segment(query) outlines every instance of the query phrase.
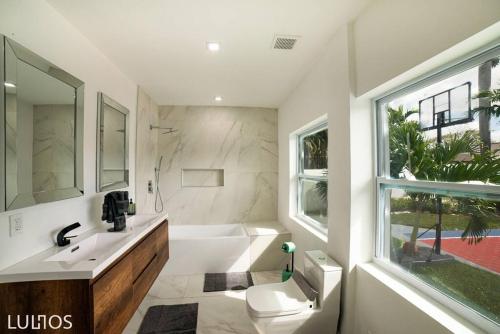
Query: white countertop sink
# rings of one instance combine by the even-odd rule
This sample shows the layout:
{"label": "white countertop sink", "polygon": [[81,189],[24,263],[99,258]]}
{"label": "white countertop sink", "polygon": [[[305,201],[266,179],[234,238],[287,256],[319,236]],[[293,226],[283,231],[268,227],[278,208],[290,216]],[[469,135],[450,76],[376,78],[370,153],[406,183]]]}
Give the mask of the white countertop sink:
{"label": "white countertop sink", "polygon": [[96,228],[85,232],[73,239],[69,245],[62,247],[54,246],[40,253],[36,254],[0,271],[0,283],[30,281],[76,279],[92,279],[96,277],[116,260],[150,232],[168,218],[168,214],[152,215],[143,214],[127,218],[127,225],[125,230],[120,232],[108,232],[109,224],[102,223]]}
{"label": "white countertop sink", "polygon": [[112,247],[128,236],[128,233],[114,232],[116,233],[108,232],[96,233],[85,239],[47,258],[45,261],[52,261],[72,263],[83,261],[95,261],[104,254],[106,250]]}

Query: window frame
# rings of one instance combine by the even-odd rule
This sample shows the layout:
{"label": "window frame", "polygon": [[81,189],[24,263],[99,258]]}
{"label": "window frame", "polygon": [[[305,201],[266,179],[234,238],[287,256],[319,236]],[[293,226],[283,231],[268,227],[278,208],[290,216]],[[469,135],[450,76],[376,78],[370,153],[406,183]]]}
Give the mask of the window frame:
{"label": "window frame", "polygon": [[407,187],[432,192],[444,192],[467,193],[475,195],[488,197],[500,200],[500,185],[487,185],[419,180],[391,179],[389,172],[390,168],[389,147],[388,139],[389,135],[387,116],[382,107],[386,103],[403,96],[453,76],[478,65],[494,57],[500,57],[500,42],[496,42],[457,59],[453,62],[440,67],[377,97],[372,100],[372,108],[376,114],[373,119],[374,135],[374,159],[376,175],[375,180],[375,194],[376,222],[374,239],[373,262],[431,298],[444,305],[475,325],[488,332],[498,330],[498,324],[478,312],[447,295],[431,285],[419,279],[394,263],[386,255],[391,243],[387,241],[386,222],[389,222],[386,201],[390,200],[385,193],[384,186],[407,188]]}
{"label": "window frame", "polygon": [[[295,217],[326,236],[328,232],[328,226],[321,223],[302,213],[303,211],[301,196],[302,192],[302,184],[301,180],[320,181],[326,181],[328,185],[328,168],[326,175],[320,176],[308,175],[304,173],[303,169],[304,155],[303,138],[322,131],[324,130],[328,130],[328,122],[326,120],[321,122],[300,131],[296,135],[296,141],[297,145],[296,150],[296,168],[295,172],[296,176],[296,210]],[[328,206],[328,198],[327,200],[327,208]]]}

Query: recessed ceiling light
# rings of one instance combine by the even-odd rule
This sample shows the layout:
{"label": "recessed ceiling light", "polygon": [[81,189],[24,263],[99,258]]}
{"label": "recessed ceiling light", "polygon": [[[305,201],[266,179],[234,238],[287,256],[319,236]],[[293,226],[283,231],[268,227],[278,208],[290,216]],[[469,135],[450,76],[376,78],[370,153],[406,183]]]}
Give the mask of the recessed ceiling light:
{"label": "recessed ceiling light", "polygon": [[13,83],[7,82],[4,83],[5,87],[14,88],[17,86]]}
{"label": "recessed ceiling light", "polygon": [[214,99],[217,103],[218,102],[222,101],[223,97],[222,99],[222,96],[215,96]]}
{"label": "recessed ceiling light", "polygon": [[212,52],[216,52],[220,50],[220,44],[217,42],[207,42],[207,49]]}

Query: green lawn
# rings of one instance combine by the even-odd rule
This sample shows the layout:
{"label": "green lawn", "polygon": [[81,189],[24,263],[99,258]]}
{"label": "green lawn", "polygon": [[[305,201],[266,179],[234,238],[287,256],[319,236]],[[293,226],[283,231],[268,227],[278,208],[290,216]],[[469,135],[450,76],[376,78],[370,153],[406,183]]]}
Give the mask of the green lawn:
{"label": "green lawn", "polygon": [[413,273],[420,278],[446,294],[454,298],[486,315],[490,318],[500,323],[500,275],[494,274],[465,264],[455,260],[449,262],[435,263],[419,266],[414,269]]}
{"label": "green lawn", "polygon": [[[446,214],[442,215],[443,230],[464,230],[467,225],[469,221],[468,217],[464,215]],[[396,224],[412,226],[414,222],[416,213],[410,212],[402,212],[398,213],[391,213],[391,224]],[[419,227],[424,228],[429,228],[433,226],[436,222],[436,215],[431,213],[426,212],[421,214]],[[490,229],[496,228],[500,228],[500,219],[489,219],[488,224]]]}

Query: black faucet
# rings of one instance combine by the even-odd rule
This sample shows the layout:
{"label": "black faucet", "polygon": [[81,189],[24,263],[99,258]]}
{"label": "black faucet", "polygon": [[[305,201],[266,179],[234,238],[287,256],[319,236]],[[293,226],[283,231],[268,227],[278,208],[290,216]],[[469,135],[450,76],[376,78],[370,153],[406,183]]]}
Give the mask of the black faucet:
{"label": "black faucet", "polygon": [[65,236],[65,234],[72,230],[73,230],[81,226],[80,222],[76,222],[62,229],[57,235],[57,245],[61,247],[70,244],[70,238],[76,237],[76,235],[74,236]]}

